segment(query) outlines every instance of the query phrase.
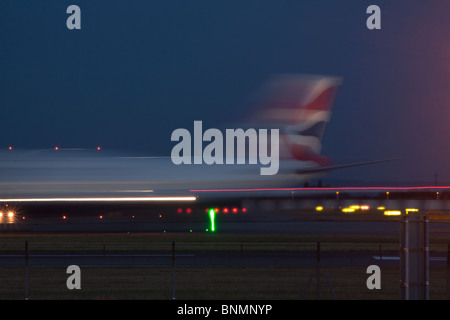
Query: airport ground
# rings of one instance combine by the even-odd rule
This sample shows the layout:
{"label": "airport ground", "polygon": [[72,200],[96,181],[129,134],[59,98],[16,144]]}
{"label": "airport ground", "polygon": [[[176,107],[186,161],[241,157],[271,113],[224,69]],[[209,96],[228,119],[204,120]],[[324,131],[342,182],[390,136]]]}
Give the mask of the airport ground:
{"label": "airport ground", "polygon": [[[207,230],[209,221],[200,219],[188,222],[163,221],[137,216],[131,220],[126,217],[106,216],[102,219],[85,217],[56,223],[50,218],[29,219],[18,224],[4,225],[0,237],[0,299],[23,300],[27,282],[29,299],[41,300],[54,299],[128,299],[171,300],[174,291],[177,300],[273,300],[348,299],[369,300],[376,299],[393,300],[400,299],[399,238],[400,218],[375,214],[356,215],[311,212],[293,216],[289,211],[281,215],[266,214],[228,219],[218,219],[215,233]],[[430,300],[447,299],[447,254],[450,230],[447,214],[433,214],[430,221]],[[73,264],[79,265],[82,271],[82,290],[68,290],[66,267]],[[380,265],[382,286],[380,290],[369,290],[366,285],[368,265]],[[28,248],[28,267],[25,266],[25,242]],[[318,271],[321,276],[317,282]]]}
{"label": "airport ground", "polygon": [[[313,238],[309,237],[255,236],[233,238],[225,237],[211,242],[211,238],[195,237],[178,234],[158,236],[154,235],[116,235],[84,234],[62,235],[16,235],[2,239],[0,299],[23,299],[25,292],[25,276],[28,268],[29,299],[35,300],[60,299],[133,299],[172,300],[173,274],[175,279],[175,298],[181,300],[275,300],[346,299],[369,300],[376,299],[393,300],[400,299],[398,246],[394,238],[386,237],[378,239],[374,237],[350,236],[338,239],[331,237]],[[446,299],[447,292],[446,245],[442,239],[433,239],[430,269],[430,299]],[[66,268],[73,263],[81,267],[81,290],[68,290],[66,286],[67,275]],[[379,265],[382,273],[380,290],[369,290],[366,285],[368,265]],[[26,269],[24,251],[18,249],[26,238],[29,243],[29,261]],[[172,264],[171,244],[175,241],[175,268]],[[317,258],[317,240],[321,241],[320,265]],[[317,271],[322,276],[317,287]]]}

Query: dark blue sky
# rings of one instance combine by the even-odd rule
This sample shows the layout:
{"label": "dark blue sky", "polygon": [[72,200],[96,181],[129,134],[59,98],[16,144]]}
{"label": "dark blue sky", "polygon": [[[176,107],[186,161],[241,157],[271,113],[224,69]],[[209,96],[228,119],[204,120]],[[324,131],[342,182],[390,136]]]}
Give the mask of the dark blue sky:
{"label": "dark blue sky", "polygon": [[[311,0],[176,1],[32,0],[1,0],[0,8],[0,149],[12,145],[18,148],[45,148],[56,146],[93,148],[99,144],[105,149],[168,155],[173,145],[170,140],[171,131],[180,127],[191,128],[193,120],[202,120],[208,128],[224,120],[240,118],[242,104],[271,75],[279,73],[300,73],[340,76],[344,79],[324,141],[323,152],[339,163],[399,157],[396,163],[347,170],[331,174],[330,179],[346,176],[358,180],[433,181],[436,170],[440,180],[450,181],[448,138],[450,134],[450,53],[448,40],[450,4],[445,0],[419,1]],[[370,31],[366,28],[366,8],[372,4],[380,5],[382,12],[382,30]],[[66,9],[71,3],[81,7],[81,30],[68,30]]]}

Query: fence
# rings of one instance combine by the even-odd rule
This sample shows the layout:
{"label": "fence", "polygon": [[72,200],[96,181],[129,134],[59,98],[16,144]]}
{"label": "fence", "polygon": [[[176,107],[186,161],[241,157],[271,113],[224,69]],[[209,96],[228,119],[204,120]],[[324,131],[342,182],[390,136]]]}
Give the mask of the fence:
{"label": "fence", "polygon": [[[365,242],[353,239],[328,238],[319,242],[311,239],[292,239],[288,237],[270,238],[266,240],[248,238],[243,241],[173,241],[161,239],[156,242],[145,237],[136,241],[124,241],[117,239],[100,242],[101,238],[68,241],[72,238],[68,234],[64,239],[38,238],[30,240],[17,239],[2,242],[0,256],[0,299],[224,299],[340,299],[401,299],[400,277],[400,261],[398,239],[379,239],[379,244],[375,241]],[[431,243],[430,268],[430,299],[447,299],[447,254],[448,243]],[[80,266],[81,290],[69,290],[65,284],[69,276],[66,269],[70,265]],[[368,275],[367,270],[370,265],[378,265],[381,271],[381,289],[368,289],[367,284]],[[21,242],[22,250],[18,248]]]}

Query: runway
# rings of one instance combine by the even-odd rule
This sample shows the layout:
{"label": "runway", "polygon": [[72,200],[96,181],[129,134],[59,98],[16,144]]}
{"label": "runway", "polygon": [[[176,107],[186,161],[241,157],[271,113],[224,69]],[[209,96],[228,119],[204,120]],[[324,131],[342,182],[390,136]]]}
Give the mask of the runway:
{"label": "runway", "polygon": [[[203,253],[196,252],[194,253],[176,253],[173,261],[172,253],[122,254],[111,253],[103,254],[30,254],[28,258],[28,266],[33,267],[66,267],[73,264],[82,267],[170,267],[175,260],[175,266],[186,267],[203,267],[207,266],[238,267],[316,267],[318,262],[316,252],[289,252],[277,253],[259,252],[239,253],[213,252]],[[399,256],[395,254],[384,255],[380,256],[370,252],[334,252],[320,253],[320,266],[333,267],[366,267],[372,264],[383,266],[398,266]],[[21,267],[25,265],[25,254],[0,254],[0,267]],[[447,259],[443,254],[431,255],[429,261],[434,266],[445,266]]]}
{"label": "runway", "polygon": [[[315,267],[317,263],[317,257],[315,253],[302,252],[302,253],[194,253],[175,253],[175,266],[186,267],[222,266],[227,267]],[[77,265],[81,267],[167,267],[172,266],[172,254],[148,254],[30,254],[28,261],[30,267],[66,267],[70,265]],[[372,264],[394,266],[398,265],[398,256],[392,255],[381,257],[372,253],[362,252],[348,252],[321,253],[320,265],[330,267],[366,267]],[[25,265],[25,256],[21,254],[1,254],[0,259],[0,267],[21,267]],[[445,256],[437,255],[430,258],[430,263],[437,266],[445,266],[447,260]]]}
{"label": "runway", "polygon": [[[336,221],[302,220],[297,216],[270,214],[263,215],[220,218],[217,224],[215,234],[234,235],[293,235],[320,236],[361,236],[380,237],[384,236],[399,237],[400,221]],[[106,217],[102,219],[95,217],[77,217],[62,221],[52,217],[25,220],[15,224],[0,224],[2,233],[38,234],[53,233],[118,233],[132,234],[137,233],[160,234],[180,233],[185,234],[206,234],[209,226],[207,219],[192,218],[179,221],[156,220],[150,217],[143,217],[132,219],[124,217]],[[175,259],[177,266],[315,266],[317,262],[316,252],[248,252],[244,251],[239,253],[221,252],[176,252]],[[150,252],[145,253],[121,252],[117,253],[111,252],[97,254],[73,253],[53,253],[39,254],[30,252],[28,265],[38,267],[66,267],[71,264],[82,266],[100,267],[153,267],[170,266],[172,262],[171,252]],[[389,256],[374,256],[373,252],[341,252],[337,251],[321,253],[321,263],[325,266],[367,266],[372,264],[398,266],[398,254],[391,252]],[[24,266],[24,254],[4,254],[0,253],[0,266],[11,267]],[[450,222],[429,222],[429,236],[450,236]],[[430,263],[445,266],[446,256],[430,256]]]}
{"label": "runway", "polygon": [[[353,235],[376,236],[398,236],[400,225],[399,221],[302,221],[280,217],[260,219],[256,217],[254,218],[224,219],[216,223],[215,232],[223,234],[270,234],[301,235]],[[86,218],[76,218],[65,221],[58,219],[45,218],[39,219],[31,219],[26,222],[21,222],[14,224],[0,224],[0,232],[35,232],[40,233],[47,232],[74,233],[72,232],[141,233],[189,232],[200,233],[209,232],[210,224],[207,219],[196,219],[180,221],[156,221],[144,218],[140,219],[117,218],[103,219],[84,217]],[[430,235],[439,236],[450,236],[450,222],[431,222],[429,224]]]}
{"label": "runway", "polygon": [[[337,234],[360,235],[393,235],[398,234],[399,226],[398,222],[366,222],[344,221],[306,221],[284,220],[258,220],[242,219],[240,220],[222,221],[216,224],[216,233],[237,234],[295,234],[312,235]],[[84,219],[74,219],[69,222],[54,222],[48,219],[30,221],[26,223],[12,224],[11,225],[5,224],[0,225],[0,232],[14,231],[17,232],[87,232],[132,232],[136,233],[149,232],[155,233],[166,232],[205,232],[210,226],[208,220],[200,221],[196,220],[192,221],[176,222],[156,222],[149,220],[143,219],[132,221],[128,219],[112,219],[101,221],[97,219],[86,218]],[[446,229],[450,232],[450,224],[444,224],[440,229]]]}

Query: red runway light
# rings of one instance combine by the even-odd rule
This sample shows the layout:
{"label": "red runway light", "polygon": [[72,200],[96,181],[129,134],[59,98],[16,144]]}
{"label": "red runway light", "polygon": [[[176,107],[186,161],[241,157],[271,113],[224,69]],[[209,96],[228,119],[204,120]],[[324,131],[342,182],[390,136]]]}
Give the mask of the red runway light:
{"label": "red runway light", "polygon": [[177,213],[181,214],[182,213],[182,209],[180,208],[178,208]]}
{"label": "red runway light", "polygon": [[98,217],[101,219],[103,219],[103,216],[101,215]]}
{"label": "red runway light", "polygon": [[100,151],[101,149],[101,147],[97,147],[97,150]]}
{"label": "red runway light", "polygon": [[65,215],[61,218],[66,219],[66,216]]}
{"label": "red runway light", "polygon": [[186,209],[186,213],[190,214],[191,212],[191,208],[187,208],[189,209]]}
{"label": "red runway light", "polygon": [[214,210],[216,214],[217,213],[219,212],[219,208],[215,208]]}
{"label": "red runway light", "polygon": [[242,208],[242,212],[244,213],[248,210],[246,208]]}
{"label": "red runway light", "polygon": [[229,212],[228,208],[224,208],[223,211],[223,213],[228,213]]}
{"label": "red runway light", "polygon": [[56,150],[59,150],[59,147],[57,146],[56,145],[54,149]]}
{"label": "red runway light", "polygon": [[233,213],[237,213],[238,211],[238,209],[237,208],[233,208],[232,211]]}
{"label": "red runway light", "polygon": [[11,150],[12,150],[12,146],[9,146],[8,149]]}

